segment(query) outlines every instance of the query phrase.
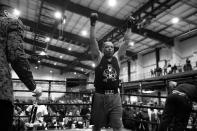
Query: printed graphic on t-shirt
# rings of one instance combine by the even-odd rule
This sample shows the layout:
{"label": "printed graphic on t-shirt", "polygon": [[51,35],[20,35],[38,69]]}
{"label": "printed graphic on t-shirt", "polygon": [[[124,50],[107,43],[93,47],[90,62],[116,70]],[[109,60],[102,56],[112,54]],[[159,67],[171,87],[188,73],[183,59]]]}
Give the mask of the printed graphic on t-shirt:
{"label": "printed graphic on t-shirt", "polygon": [[117,73],[116,71],[111,64],[108,64],[108,65],[107,69],[104,70],[103,75],[103,76],[107,77],[102,81],[108,82],[106,81],[109,80],[109,79],[113,81],[117,80],[116,79]]}

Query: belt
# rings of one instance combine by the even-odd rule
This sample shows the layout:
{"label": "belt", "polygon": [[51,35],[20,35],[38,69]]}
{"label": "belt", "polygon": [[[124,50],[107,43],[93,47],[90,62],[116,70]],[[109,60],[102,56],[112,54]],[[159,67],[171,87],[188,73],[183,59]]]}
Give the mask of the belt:
{"label": "belt", "polygon": [[118,92],[119,91],[111,90],[105,90],[103,91],[96,91],[96,93],[105,94],[106,95],[117,94]]}

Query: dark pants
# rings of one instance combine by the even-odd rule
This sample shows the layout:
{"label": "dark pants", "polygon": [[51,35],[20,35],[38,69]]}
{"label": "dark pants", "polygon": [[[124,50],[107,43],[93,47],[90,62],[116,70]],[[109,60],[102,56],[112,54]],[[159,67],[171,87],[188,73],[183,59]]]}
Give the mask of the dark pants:
{"label": "dark pants", "polygon": [[181,96],[177,94],[170,94],[167,99],[166,102],[164,110],[162,117],[161,122],[159,126],[159,130],[157,131],[167,131],[167,129],[171,126],[172,131],[184,131],[187,125],[190,114],[192,110],[192,104],[189,99],[185,96]]}
{"label": "dark pants", "polygon": [[0,131],[12,131],[13,114],[13,107],[12,102],[3,100],[0,100],[0,117],[1,115],[0,122]]}

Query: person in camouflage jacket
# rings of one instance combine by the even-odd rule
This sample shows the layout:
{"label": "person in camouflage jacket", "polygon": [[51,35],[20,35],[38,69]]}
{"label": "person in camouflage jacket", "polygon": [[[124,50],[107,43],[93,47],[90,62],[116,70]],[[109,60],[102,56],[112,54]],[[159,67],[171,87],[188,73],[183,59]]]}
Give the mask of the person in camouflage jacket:
{"label": "person in camouflage jacket", "polygon": [[40,92],[36,91],[36,84],[33,78],[32,71],[31,73],[30,66],[26,57],[23,47],[24,42],[23,41],[23,26],[22,22],[18,19],[11,13],[12,9],[11,7],[4,5],[0,5],[0,117],[1,115],[0,124],[1,122],[0,130],[9,131],[11,131],[12,126],[13,112],[13,87],[11,73],[10,69],[9,64],[11,65],[13,69],[19,77],[21,81],[25,84],[28,89],[32,91],[36,94],[41,94]]}

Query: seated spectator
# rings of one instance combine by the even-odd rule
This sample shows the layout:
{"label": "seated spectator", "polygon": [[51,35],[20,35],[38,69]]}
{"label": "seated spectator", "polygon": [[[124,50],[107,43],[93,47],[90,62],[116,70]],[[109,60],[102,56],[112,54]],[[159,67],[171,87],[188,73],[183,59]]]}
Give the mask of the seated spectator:
{"label": "seated spectator", "polygon": [[187,57],[186,62],[186,63],[183,68],[184,70],[184,72],[189,71],[193,70],[192,69],[191,63],[189,59]]}
{"label": "seated spectator", "polygon": [[47,107],[44,105],[39,105],[37,104],[38,100],[38,99],[34,101],[33,105],[28,106],[26,110],[26,111],[30,116],[29,122],[27,123],[25,123],[25,124],[27,128],[27,130],[32,130],[33,128],[37,128],[37,130],[41,130],[45,129],[46,123],[44,121],[44,116],[47,115],[48,115]]}
{"label": "seated spectator", "polygon": [[84,124],[85,122],[85,127],[88,127],[89,125],[90,116],[91,112],[88,106],[84,106],[81,110],[80,115],[82,116],[83,120]]}

